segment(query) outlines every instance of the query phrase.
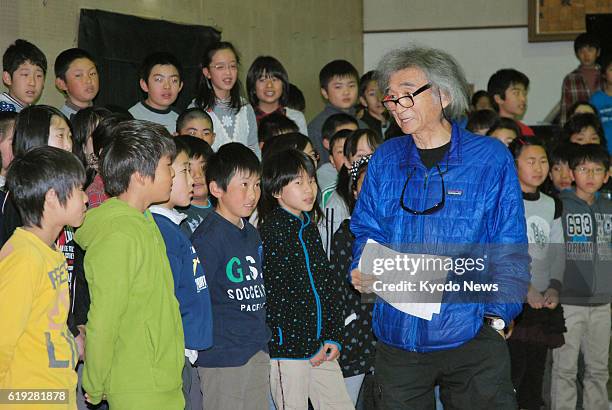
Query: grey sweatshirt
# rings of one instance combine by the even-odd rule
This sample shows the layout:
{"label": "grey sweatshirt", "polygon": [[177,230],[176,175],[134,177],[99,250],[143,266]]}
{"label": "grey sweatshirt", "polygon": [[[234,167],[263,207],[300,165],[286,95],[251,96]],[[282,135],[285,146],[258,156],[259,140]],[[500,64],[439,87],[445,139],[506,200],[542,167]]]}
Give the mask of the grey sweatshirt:
{"label": "grey sweatshirt", "polygon": [[600,197],[591,205],[581,199],[572,191],[561,192],[560,197],[563,203],[563,226],[566,248],[566,265],[561,296],[561,302],[565,304],[578,305],[603,304],[610,303],[612,292],[612,201]]}
{"label": "grey sweatshirt", "polygon": [[523,193],[527,231],[529,243],[529,253],[532,259],[531,266],[531,283],[538,291],[543,292],[548,288],[553,288],[560,291],[564,273],[565,263],[564,240],[562,222],[562,205],[561,201],[539,192],[534,193]]}

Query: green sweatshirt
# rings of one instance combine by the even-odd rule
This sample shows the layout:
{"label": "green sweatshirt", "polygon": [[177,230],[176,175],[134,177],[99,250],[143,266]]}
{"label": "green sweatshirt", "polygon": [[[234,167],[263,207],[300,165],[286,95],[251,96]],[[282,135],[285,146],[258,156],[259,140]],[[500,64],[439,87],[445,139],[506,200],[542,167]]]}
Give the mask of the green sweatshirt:
{"label": "green sweatshirt", "polygon": [[89,211],[81,228],[76,231],[75,240],[85,251],[85,272],[92,302],[88,315],[83,386],[95,405],[106,395],[112,409],[142,408],[171,410],[184,408],[184,401],[181,389],[181,374],[184,363],[184,346],[182,325],[178,302],[174,296],[173,279],[162,237],[149,211],[142,213],[119,199],[111,198],[99,207]]}

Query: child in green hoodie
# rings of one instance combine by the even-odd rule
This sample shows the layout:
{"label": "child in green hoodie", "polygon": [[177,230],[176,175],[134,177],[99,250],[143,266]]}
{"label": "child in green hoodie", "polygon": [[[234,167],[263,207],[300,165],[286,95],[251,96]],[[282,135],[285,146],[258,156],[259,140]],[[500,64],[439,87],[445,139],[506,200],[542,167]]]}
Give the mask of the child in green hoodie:
{"label": "child in green hoodie", "polygon": [[105,396],[113,410],[141,409],[179,410],[185,408],[181,385],[181,374],[184,363],[184,347],[182,323],[178,303],[174,295],[173,279],[162,236],[148,208],[151,204],[168,201],[174,172],[172,166],[176,148],[164,127],[144,121],[133,120],[122,123],[115,128],[113,141],[104,150],[100,170],[107,192],[113,197],[86,214],[85,222],[75,235],[76,242],[86,251],[85,270],[91,297],[91,305],[88,317],[83,385],[90,403],[97,405]]}

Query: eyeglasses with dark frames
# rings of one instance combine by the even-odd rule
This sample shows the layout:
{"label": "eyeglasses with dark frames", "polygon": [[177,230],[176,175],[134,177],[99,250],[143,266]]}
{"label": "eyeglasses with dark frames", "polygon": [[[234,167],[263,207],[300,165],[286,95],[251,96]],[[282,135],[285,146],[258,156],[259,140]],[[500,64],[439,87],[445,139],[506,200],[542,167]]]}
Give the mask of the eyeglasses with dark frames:
{"label": "eyeglasses with dark frames", "polygon": [[404,185],[401,193],[400,202],[400,206],[406,211],[414,215],[429,215],[434,213],[440,210],[444,207],[445,203],[445,187],[444,183],[443,174],[438,164],[436,164],[436,168],[441,178],[442,196],[441,200],[435,204],[431,207],[421,211],[411,209],[405,205],[404,201],[404,197],[406,189],[411,178],[414,173],[414,170],[410,173]]}
{"label": "eyeglasses with dark frames", "polygon": [[405,108],[411,108],[414,104],[414,97],[427,90],[432,87],[432,83],[427,83],[418,89],[414,92],[398,98],[396,99],[392,99],[388,97],[384,98],[381,102],[387,110],[393,110],[397,108],[397,104]]}

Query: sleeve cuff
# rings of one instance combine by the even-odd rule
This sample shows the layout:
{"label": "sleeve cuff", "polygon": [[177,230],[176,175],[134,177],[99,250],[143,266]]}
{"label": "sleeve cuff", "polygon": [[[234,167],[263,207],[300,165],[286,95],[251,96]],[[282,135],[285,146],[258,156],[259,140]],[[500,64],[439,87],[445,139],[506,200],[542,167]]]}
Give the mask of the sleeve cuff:
{"label": "sleeve cuff", "polygon": [[337,346],[339,351],[343,350],[342,349],[342,347],[340,343],[330,340],[325,340],[324,343],[327,344],[333,344]]}
{"label": "sleeve cuff", "polygon": [[555,279],[551,279],[548,287],[556,290],[560,293],[562,289],[562,284],[559,280]]}

